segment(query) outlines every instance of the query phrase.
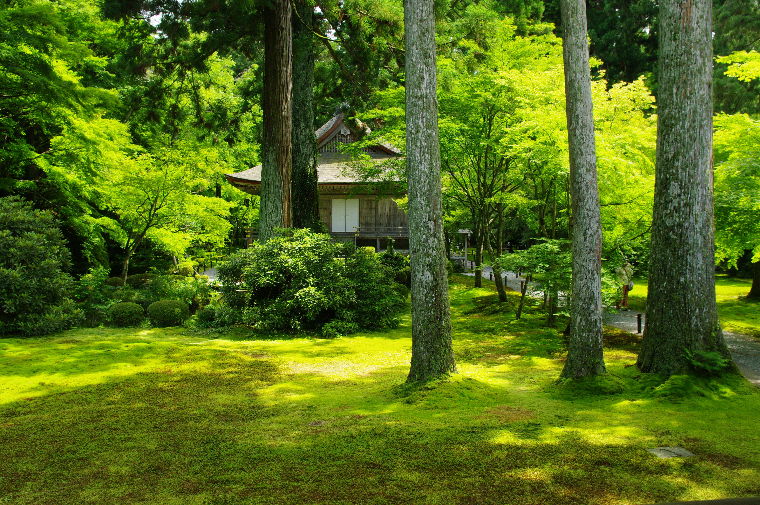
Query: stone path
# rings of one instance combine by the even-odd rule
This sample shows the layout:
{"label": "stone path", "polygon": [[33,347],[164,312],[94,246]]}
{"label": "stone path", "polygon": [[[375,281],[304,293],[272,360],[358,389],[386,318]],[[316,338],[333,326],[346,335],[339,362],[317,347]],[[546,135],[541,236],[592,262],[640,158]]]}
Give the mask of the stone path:
{"label": "stone path", "polygon": [[[733,360],[743,375],[756,386],[760,387],[760,342],[748,336],[736,333],[724,332],[724,336]],[[637,333],[637,312],[624,310],[613,313],[605,311],[604,318],[605,324],[633,333]],[[509,289],[520,292],[520,282],[525,279],[512,272],[505,272],[505,284]],[[529,284],[527,294],[536,297],[543,297],[543,291],[532,289]],[[482,274],[484,278],[490,279],[493,272],[492,268],[484,265]],[[645,320],[646,315],[642,314],[642,328]],[[474,273],[465,273],[465,275],[474,276]]]}

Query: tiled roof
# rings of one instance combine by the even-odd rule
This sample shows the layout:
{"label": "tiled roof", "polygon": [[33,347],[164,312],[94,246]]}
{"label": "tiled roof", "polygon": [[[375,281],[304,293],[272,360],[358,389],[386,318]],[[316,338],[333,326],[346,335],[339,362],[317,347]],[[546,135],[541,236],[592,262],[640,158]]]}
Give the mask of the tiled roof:
{"label": "tiled roof", "polygon": [[327,122],[318,129],[316,130],[315,135],[318,139],[330,130],[336,123],[340,121],[342,122],[345,116],[341,113],[334,116]]}
{"label": "tiled roof", "polygon": [[[337,152],[326,152],[318,154],[318,184],[332,184],[355,183],[360,181],[352,165],[354,162],[349,154]],[[261,164],[250,169],[233,174],[226,174],[227,179],[233,184],[237,183],[247,185],[261,183]],[[327,142],[343,124],[344,115],[340,113],[332,118],[315,132],[317,139],[323,144]],[[403,154],[398,149],[389,144],[383,143],[369,150],[371,160],[378,163],[401,156]]]}
{"label": "tiled roof", "polygon": [[[318,184],[330,184],[353,183],[358,182],[359,178],[356,174],[351,156],[344,153],[324,153],[319,155],[317,168],[318,176]],[[261,179],[261,164],[250,169],[233,174],[227,174],[227,178],[232,182],[244,183],[260,183]],[[373,153],[370,155],[373,162],[379,163],[397,158],[397,156],[389,155],[378,153]]]}

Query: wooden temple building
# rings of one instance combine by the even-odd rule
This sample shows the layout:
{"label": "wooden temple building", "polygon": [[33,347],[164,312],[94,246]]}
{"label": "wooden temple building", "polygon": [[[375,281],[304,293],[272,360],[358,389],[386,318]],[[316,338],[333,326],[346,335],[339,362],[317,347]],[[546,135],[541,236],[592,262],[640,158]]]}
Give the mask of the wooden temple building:
{"label": "wooden temple building", "polygon": [[[356,164],[350,154],[341,152],[340,145],[354,143],[359,136],[346,123],[344,115],[339,113],[315,132],[317,138],[319,209],[321,222],[336,240],[353,241],[360,246],[373,246],[379,249],[386,247],[389,240],[393,239],[397,248],[408,249],[408,217],[393,199],[404,195],[399,184],[390,184],[377,180],[363,180],[357,175]],[[259,195],[261,181],[261,165],[233,174],[226,174],[227,180],[236,187],[251,194]],[[372,163],[381,164],[403,156],[398,150],[390,145],[378,144],[363,149]]]}

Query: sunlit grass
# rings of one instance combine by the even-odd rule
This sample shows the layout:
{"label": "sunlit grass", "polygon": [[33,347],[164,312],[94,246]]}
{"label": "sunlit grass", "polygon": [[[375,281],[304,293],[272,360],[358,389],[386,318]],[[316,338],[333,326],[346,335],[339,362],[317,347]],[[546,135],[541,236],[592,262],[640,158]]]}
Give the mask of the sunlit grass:
{"label": "sunlit grass", "polygon": [[[627,504],[760,494],[760,436],[757,428],[760,394],[735,378],[688,398],[658,398],[649,393],[655,380],[637,374],[633,344],[606,349],[611,387],[594,383],[585,389],[555,383],[562,366],[564,344],[559,330],[541,327],[543,316],[532,308],[520,322],[512,319],[516,296],[499,305],[489,282],[484,289],[468,288],[471,278],[456,277],[451,292],[457,375],[416,389],[403,386],[410,358],[410,323],[407,316],[399,329],[328,340],[305,337],[273,338],[241,332],[208,335],[177,329],[103,329],[70,331],[54,337],[0,340],[0,504],[249,504],[461,503],[572,504]],[[679,444],[697,455],[687,460],[658,460],[644,449]]]}
{"label": "sunlit grass", "polygon": [[[741,333],[760,338],[760,302],[747,300],[746,296],[751,287],[751,280],[734,278],[719,274],[716,278],[716,297],[719,315],[722,327],[727,331]],[[635,286],[629,297],[630,308],[634,310],[645,311],[648,286],[646,279],[639,279],[635,281]]]}

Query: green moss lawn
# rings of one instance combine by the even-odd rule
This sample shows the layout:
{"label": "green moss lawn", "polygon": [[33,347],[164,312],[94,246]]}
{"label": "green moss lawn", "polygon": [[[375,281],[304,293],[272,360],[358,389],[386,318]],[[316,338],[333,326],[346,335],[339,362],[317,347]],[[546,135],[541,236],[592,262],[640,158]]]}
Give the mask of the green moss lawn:
{"label": "green moss lawn", "polygon": [[[722,327],[727,331],[740,333],[760,338],[760,301],[749,301],[745,298],[751,287],[751,280],[734,278],[719,274],[716,278],[716,296],[719,315]],[[648,285],[646,279],[637,279],[633,290],[629,296],[629,304],[631,309],[645,311]]]}
{"label": "green moss lawn", "polygon": [[[80,329],[45,338],[0,340],[0,504],[504,504],[642,504],[663,501],[760,495],[760,393],[736,377],[716,382],[663,381],[639,375],[634,366],[637,339],[624,333],[609,334],[607,356],[610,378],[576,387],[554,384],[562,365],[562,334],[540,327],[541,314],[531,312],[523,322],[511,321],[511,307],[497,304],[492,290],[467,288],[459,276],[451,287],[458,375],[416,391],[403,387],[411,351],[408,317],[399,329],[330,340],[202,333],[181,329]],[[656,459],[645,448],[680,445],[697,454],[689,459]]]}

